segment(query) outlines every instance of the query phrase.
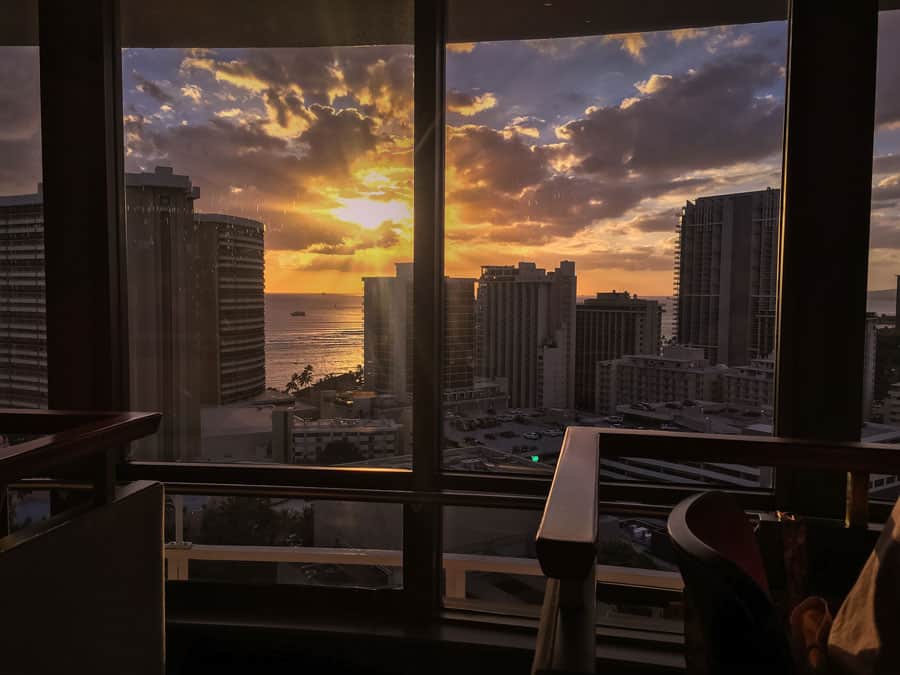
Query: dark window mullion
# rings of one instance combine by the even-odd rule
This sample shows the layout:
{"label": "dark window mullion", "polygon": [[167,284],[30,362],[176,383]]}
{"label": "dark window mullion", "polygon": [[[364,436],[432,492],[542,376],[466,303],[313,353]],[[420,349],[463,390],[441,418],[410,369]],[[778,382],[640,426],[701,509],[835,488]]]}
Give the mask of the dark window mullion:
{"label": "dark window mullion", "polygon": [[[446,0],[415,0],[414,165],[414,279],[413,299],[414,343],[413,366],[413,489],[425,491],[437,489],[441,462],[442,415],[441,410],[441,379],[443,344],[443,261],[445,89]],[[404,505],[404,587],[415,613],[435,617],[441,606],[441,509],[439,505]]]}
{"label": "dark window mullion", "polygon": [[[789,13],[790,25],[786,103],[779,280],[775,434],[779,436],[837,441],[858,441],[862,424],[861,405],[873,140],[878,0],[859,0],[831,5],[825,10],[816,0],[792,0]],[[776,483],[782,505],[803,513],[827,516],[841,516],[844,504],[845,477],[816,471],[778,471]]]}

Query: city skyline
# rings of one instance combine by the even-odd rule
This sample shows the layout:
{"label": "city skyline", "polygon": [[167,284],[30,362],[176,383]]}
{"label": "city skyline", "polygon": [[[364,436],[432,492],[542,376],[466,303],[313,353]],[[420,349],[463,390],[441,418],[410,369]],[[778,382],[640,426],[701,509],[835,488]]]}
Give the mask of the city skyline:
{"label": "city skyline", "polygon": [[[643,296],[671,296],[674,231],[681,206],[699,196],[780,186],[786,23],[773,23],[616,36],[449,46],[448,62],[447,276],[476,276],[480,265],[534,261],[543,268],[567,258],[579,265],[579,296],[623,288]],[[265,221],[267,292],[342,292],[360,295],[362,277],[389,274],[395,261],[411,261],[411,157],[412,53],[409,47],[347,47],[306,49],[126,50],[123,56],[127,171],[149,171],[166,164],[204,188],[197,208]],[[900,206],[900,75],[897,71],[900,12],[883,12],[881,26],[870,289],[890,288],[900,261]],[[32,193],[40,179],[39,111],[35,48],[4,48],[1,86],[0,149],[7,158],[0,170],[0,194]]]}

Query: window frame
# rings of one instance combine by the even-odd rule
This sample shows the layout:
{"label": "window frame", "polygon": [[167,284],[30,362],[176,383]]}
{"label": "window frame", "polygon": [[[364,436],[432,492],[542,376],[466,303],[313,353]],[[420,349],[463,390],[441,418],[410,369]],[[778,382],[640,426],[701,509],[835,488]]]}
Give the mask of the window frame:
{"label": "window frame", "polygon": [[[808,350],[809,338],[796,307],[828,301],[834,334],[829,347],[850,354],[862,330],[868,250],[874,98],[874,46],[877,42],[877,0],[848,3],[838,13],[817,21],[813,0],[790,0],[788,7],[789,52],[782,182],[781,238],[791,244],[781,247],[777,320],[776,433],[838,441],[859,438],[852,411],[860,409],[861,387],[836,394],[808,389],[805,375],[827,364],[825,350]],[[325,592],[329,606],[368,609],[388,598],[393,611],[435,618],[441,614],[441,505],[517,504],[516,508],[540,508],[551,479],[508,474],[475,475],[441,469],[441,402],[443,251],[445,65],[449,0],[415,0],[414,318],[416,334],[413,467],[409,470],[134,462],[119,467],[122,478],[160,480],[171,485],[244,489],[295,488],[299,491],[332,490],[336,499],[368,500],[391,492],[403,506],[404,589],[386,592],[169,582],[171,608],[220,608],[224,596],[237,612],[277,607],[285,612]],[[66,224],[45,229],[47,277],[48,371],[51,407],[83,410],[128,409],[127,278],[125,244],[121,32],[118,0],[86,0],[76,3],[41,3],[39,12],[45,221]],[[857,227],[866,231],[830,248],[812,248],[811,229],[792,226],[815,212],[809,185],[828,168],[862,156],[868,147],[868,159],[854,176],[853,195],[834,195],[854,217],[834,222],[835,240]],[[803,507],[819,516],[833,513],[846,481],[831,481],[821,493],[818,473],[779,473],[774,494],[759,490],[734,490],[748,508],[772,508],[811,494]],[[797,58],[801,51],[833,53],[832,64],[851,52],[842,44],[850,30],[861,50],[851,63],[862,75],[851,88],[856,106],[833,106],[824,117],[813,114],[824,93],[811,59]],[[691,488],[601,482],[603,494],[616,501],[668,506],[678,502]],[[803,280],[817,269],[846,269],[848,259],[863,271],[845,283],[836,303],[820,285]],[[835,155],[809,145],[807,132],[832,133],[834,128],[855,128],[853,138]],[[56,105],[61,92],[72,91],[80,85],[79,100],[88,103],[75,110]],[[862,359],[850,360],[846,381],[862,380]],[[811,424],[823,418],[830,421],[824,430]],[[785,277],[784,271],[799,270],[802,274]]]}

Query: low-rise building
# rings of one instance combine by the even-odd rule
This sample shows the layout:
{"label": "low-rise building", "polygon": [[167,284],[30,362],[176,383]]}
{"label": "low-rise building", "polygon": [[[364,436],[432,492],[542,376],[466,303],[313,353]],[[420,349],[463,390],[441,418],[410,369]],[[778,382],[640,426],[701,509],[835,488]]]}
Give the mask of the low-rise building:
{"label": "low-rise building", "polygon": [[596,373],[596,386],[595,413],[614,413],[617,406],[647,401],[667,401],[689,399],[715,401],[720,400],[722,366],[711,366],[704,356],[703,349],[671,346],[664,348],[662,356],[642,355],[629,355],[622,358],[598,363]]}
{"label": "low-rise building", "polygon": [[756,407],[766,407],[774,405],[774,381],[775,367],[774,356],[770,356],[764,359],[755,359],[751,361],[750,365],[734,367],[722,372],[722,392],[724,401],[728,403]]}
{"label": "low-rise building", "polygon": [[401,433],[403,426],[394,420],[384,419],[352,419],[340,418],[308,420],[294,416],[292,432],[293,446],[292,450],[293,464],[341,464],[376,458],[393,456],[399,453],[401,446]]}

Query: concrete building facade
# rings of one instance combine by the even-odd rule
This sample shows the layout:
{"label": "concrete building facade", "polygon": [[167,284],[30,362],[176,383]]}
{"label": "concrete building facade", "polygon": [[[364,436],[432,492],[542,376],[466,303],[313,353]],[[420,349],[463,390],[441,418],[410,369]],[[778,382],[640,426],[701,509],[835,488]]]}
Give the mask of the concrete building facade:
{"label": "concrete building facade", "polygon": [[575,408],[592,412],[596,407],[596,367],[598,362],[616,359],[628,354],[641,354],[658,355],[660,347],[661,311],[658,301],[634,298],[627,292],[600,293],[576,306],[576,325]]}
{"label": "concrete building facade", "polygon": [[[364,362],[366,387],[380,393],[394,394],[402,402],[411,403],[413,393],[414,343],[413,312],[413,263],[397,263],[395,277],[367,277],[363,279],[364,291]],[[444,282],[444,345],[442,378],[445,400],[453,392],[471,392],[474,386],[475,368],[475,306],[474,279],[445,277]]]}
{"label": "concrete building facade", "polygon": [[[345,419],[341,418],[310,420],[305,420],[295,416],[293,420],[293,463],[300,464],[347,463],[397,455],[401,449],[401,439],[402,425],[391,419]],[[330,446],[334,448],[340,443],[354,451],[342,457],[337,452],[335,456],[346,461],[333,462],[328,459],[327,450]]]}
{"label": "concrete building facade", "polygon": [[188,176],[175,174],[170,167],[157,167],[153,172],[126,174],[127,249],[131,378],[131,401],[133,408],[163,411],[163,419],[158,433],[133,445],[135,457],[170,460],[195,458],[200,455],[201,408],[252,399],[265,390],[263,224],[251,220],[217,214],[195,214],[194,203],[201,195]]}
{"label": "concrete building facade", "polygon": [[760,408],[774,406],[774,377],[775,371],[774,354],[764,359],[754,359],[749,365],[730,368],[722,372],[722,395],[725,402],[732,404]]}
{"label": "concrete building facade", "polygon": [[530,262],[521,262],[517,266],[484,266],[479,280],[476,308],[476,325],[479,375],[491,379],[503,378],[507,381],[511,407],[549,407],[570,408],[574,406],[575,374],[576,275],[574,262],[562,261],[557,269],[549,273]]}
{"label": "concrete building facade", "polygon": [[216,267],[217,348],[218,404],[228,404],[249,400],[263,393],[265,389],[265,316],[264,279],[264,225],[258,221],[222,214],[194,214],[194,220],[197,225],[197,234],[206,245],[207,251],[201,251],[201,259],[214,259]]}
{"label": "concrete building facade", "polygon": [[39,184],[37,193],[31,194],[0,197],[0,407],[46,408],[48,399],[47,360],[46,303],[43,233],[44,229],[42,188]]}
{"label": "concrete building facade", "polygon": [[761,191],[702,197],[686,203],[676,230],[677,244],[675,260],[676,338],[680,345],[702,348],[710,363],[734,366],[749,364],[752,359],[766,357],[774,348],[777,277],[778,229],[780,206],[780,190],[767,189]]}
{"label": "concrete building facade", "polygon": [[596,373],[596,413],[615,414],[617,406],[645,402],[692,400],[719,401],[721,395],[720,378],[723,367],[710,366],[703,349],[670,346],[663,349],[662,356],[638,355],[628,355],[622,358],[598,363]]}

